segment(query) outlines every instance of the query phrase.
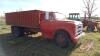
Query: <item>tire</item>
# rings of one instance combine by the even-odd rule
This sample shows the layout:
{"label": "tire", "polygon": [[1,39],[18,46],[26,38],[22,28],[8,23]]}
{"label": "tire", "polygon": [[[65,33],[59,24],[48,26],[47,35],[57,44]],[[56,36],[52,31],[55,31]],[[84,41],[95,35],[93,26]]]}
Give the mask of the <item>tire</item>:
{"label": "tire", "polygon": [[11,32],[14,37],[19,37],[23,35],[24,34],[23,29],[22,29],[19,27],[15,26],[11,26]]}
{"label": "tire", "polygon": [[64,48],[66,48],[67,46],[67,48],[72,46],[72,43],[70,39],[69,40],[69,35],[66,33],[62,31],[60,31],[56,33],[55,37],[55,41],[57,45],[58,46]]}

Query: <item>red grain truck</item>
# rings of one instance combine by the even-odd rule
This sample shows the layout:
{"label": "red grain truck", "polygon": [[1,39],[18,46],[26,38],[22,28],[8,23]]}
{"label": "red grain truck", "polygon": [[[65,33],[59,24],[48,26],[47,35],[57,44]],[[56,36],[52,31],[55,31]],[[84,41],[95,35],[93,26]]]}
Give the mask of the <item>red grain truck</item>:
{"label": "red grain truck", "polygon": [[28,35],[34,33],[41,32],[43,37],[43,38],[47,39],[51,39],[55,40],[56,44],[62,47],[67,47],[73,44],[76,44],[78,40],[82,33],[83,26],[81,22],[77,21],[70,20],[66,19],[66,18],[63,14],[56,12],[43,11],[39,10],[30,10],[28,11],[22,11],[16,12],[6,13],[5,15],[6,19],[6,23],[9,25],[11,25],[11,33],[15,36],[17,37],[22,36],[27,34]]}

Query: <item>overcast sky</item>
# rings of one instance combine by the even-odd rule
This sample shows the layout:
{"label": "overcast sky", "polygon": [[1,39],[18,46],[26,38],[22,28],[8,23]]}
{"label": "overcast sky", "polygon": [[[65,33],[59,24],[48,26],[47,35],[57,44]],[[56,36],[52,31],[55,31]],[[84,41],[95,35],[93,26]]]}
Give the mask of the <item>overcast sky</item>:
{"label": "overcast sky", "polygon": [[[17,11],[26,10],[32,10],[36,9],[40,10],[53,11],[57,11],[65,14],[68,15],[68,13],[76,12],[81,13],[82,16],[83,14],[82,15],[83,12],[82,11],[84,6],[82,0],[0,0],[0,15],[3,14],[3,16],[5,12]],[[96,14],[100,16],[99,13],[100,15],[100,0],[97,0],[96,3],[96,7],[98,8],[95,13]]]}

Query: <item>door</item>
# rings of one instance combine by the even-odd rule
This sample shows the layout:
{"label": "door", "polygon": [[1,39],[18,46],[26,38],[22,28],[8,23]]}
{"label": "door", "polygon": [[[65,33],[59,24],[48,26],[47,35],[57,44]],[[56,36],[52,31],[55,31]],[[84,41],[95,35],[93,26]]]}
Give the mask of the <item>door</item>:
{"label": "door", "polygon": [[43,21],[42,19],[41,21],[40,25],[41,23],[41,28],[42,32],[45,37],[45,38],[49,38],[52,37],[53,31],[54,29],[52,28],[56,27],[54,25],[55,20],[54,19],[53,13],[49,12],[45,12],[45,16]]}

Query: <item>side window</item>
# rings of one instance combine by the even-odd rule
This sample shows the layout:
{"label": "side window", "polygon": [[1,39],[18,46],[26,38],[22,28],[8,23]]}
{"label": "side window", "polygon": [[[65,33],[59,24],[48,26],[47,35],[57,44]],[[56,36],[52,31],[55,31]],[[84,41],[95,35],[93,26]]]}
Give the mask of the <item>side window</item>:
{"label": "side window", "polygon": [[54,20],[55,18],[55,14],[53,12],[49,12],[49,18],[50,20]]}
{"label": "side window", "polygon": [[52,12],[45,12],[45,20],[54,20],[55,18],[55,14]]}

